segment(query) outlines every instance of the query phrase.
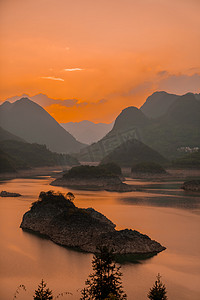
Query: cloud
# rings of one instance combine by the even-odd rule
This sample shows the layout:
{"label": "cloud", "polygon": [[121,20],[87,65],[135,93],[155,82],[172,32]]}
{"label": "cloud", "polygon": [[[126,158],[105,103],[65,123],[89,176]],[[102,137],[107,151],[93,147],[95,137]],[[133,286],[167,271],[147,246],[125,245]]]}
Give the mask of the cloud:
{"label": "cloud", "polygon": [[64,79],[52,76],[47,77],[49,76],[45,77],[39,77],[42,79],[46,79],[58,81],[64,81]]}
{"label": "cloud", "polygon": [[76,99],[55,99],[51,98],[44,94],[40,93],[33,96],[32,96],[25,94],[24,94],[20,96],[16,96],[9,98],[5,99],[8,101],[12,103],[24,97],[26,97],[33,101],[39,105],[45,108],[52,106],[67,108],[82,108],[87,106],[92,107],[98,106],[99,104],[103,104],[107,102],[109,100],[103,99],[101,99],[95,102],[80,101]]}
{"label": "cloud", "polygon": [[158,84],[158,88],[159,90],[163,90],[167,92],[178,94],[184,94],[188,92],[199,93],[200,93],[200,75],[198,74],[194,74],[190,76],[185,74],[176,75],[172,74],[161,80]]}
{"label": "cloud", "polygon": [[164,70],[160,71],[156,74],[161,77],[169,75],[168,71]]}
{"label": "cloud", "polygon": [[79,71],[83,71],[85,69],[79,68],[68,68],[66,69],[63,70],[67,72]]}
{"label": "cloud", "polygon": [[143,83],[139,84],[133,88],[130,89],[122,94],[122,96],[126,97],[135,96],[135,95],[143,93],[148,90],[151,90],[153,83],[149,81],[144,81]]}

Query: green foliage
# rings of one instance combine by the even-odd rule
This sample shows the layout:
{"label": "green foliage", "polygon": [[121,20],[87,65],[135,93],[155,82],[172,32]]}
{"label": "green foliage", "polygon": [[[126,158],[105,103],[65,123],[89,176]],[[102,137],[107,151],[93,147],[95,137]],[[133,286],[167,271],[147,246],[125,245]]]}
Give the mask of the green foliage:
{"label": "green foliage", "polygon": [[14,163],[11,157],[2,151],[0,149],[0,173],[11,172],[16,172],[15,164]]}
{"label": "green foliage", "polygon": [[92,262],[92,266],[94,273],[90,274],[89,278],[86,282],[86,287],[82,291],[82,295],[81,300],[87,300],[85,299],[96,300],[116,299],[118,300],[127,299],[126,295],[122,289],[121,278],[122,274],[120,271],[120,267],[117,267],[113,260],[113,255],[112,251],[108,251],[107,247],[103,247],[99,249],[100,253],[95,254]]}
{"label": "green foliage", "polygon": [[106,170],[107,170],[113,174],[121,176],[119,175],[122,175],[122,173],[121,169],[119,165],[113,162],[108,162],[110,163],[101,164],[99,165],[100,167],[105,169]]}
{"label": "green foliage", "polygon": [[166,294],[167,294],[165,285],[160,281],[161,277],[159,273],[158,272],[157,279],[154,284],[152,288],[150,290],[148,294],[149,295],[147,295],[150,300],[167,300],[167,298]]}
{"label": "green foliage", "polygon": [[37,207],[39,205],[47,205],[51,203],[54,207],[55,204],[57,207],[66,207],[66,206],[74,208],[75,206],[72,201],[76,198],[75,197],[74,194],[70,192],[65,195],[59,192],[56,193],[56,192],[49,190],[51,191],[45,192],[41,191],[38,200],[32,203],[31,209],[33,209]]}
{"label": "green foliage", "polygon": [[53,299],[52,290],[51,290],[48,288],[46,288],[47,284],[43,281],[43,278],[41,282],[38,286],[38,288],[39,289],[35,290],[35,294],[33,295],[33,299],[36,300],[51,300]]}
{"label": "green foliage", "polygon": [[150,162],[142,162],[144,163],[139,163],[132,166],[131,171],[132,172],[144,173],[161,174],[165,174],[166,172],[164,168],[160,165],[156,163]]}
{"label": "green foliage", "polygon": [[1,150],[11,157],[15,168],[18,169],[34,167],[50,166],[61,165],[75,165],[80,163],[77,160],[77,159],[67,154],[60,154],[52,152],[44,145],[40,145],[35,143],[32,144],[24,142],[11,140],[8,140],[0,142],[0,146]]}
{"label": "green foliage", "polygon": [[170,159],[174,159],[180,156],[180,154],[177,150],[178,148],[187,146],[192,147],[200,146],[200,127],[197,127],[190,124],[173,124],[169,122],[156,121],[152,126],[146,127],[143,131],[143,136],[145,144],[146,144],[156,150],[160,153],[166,157]]}
{"label": "green foliage", "polygon": [[101,165],[97,166],[81,165],[82,166],[73,167],[65,174],[62,176],[65,178],[95,178],[108,177],[112,177],[117,175],[110,169],[106,167]]}
{"label": "green foliage", "polygon": [[66,197],[68,200],[73,202],[75,198],[74,194],[70,192],[69,191],[66,195]]}
{"label": "green foliage", "polygon": [[172,165],[177,167],[190,168],[200,168],[200,150],[197,150],[199,151],[193,153],[187,154],[182,157],[177,159],[172,162]]}
{"label": "green foliage", "polygon": [[112,162],[119,164],[121,166],[125,167],[129,167],[134,164],[137,163],[146,161],[150,161],[163,164],[164,162],[165,164],[167,160],[159,153],[143,143],[135,139],[130,139],[132,140],[128,140],[120,145],[120,146],[116,148],[104,158],[101,162],[101,164]]}

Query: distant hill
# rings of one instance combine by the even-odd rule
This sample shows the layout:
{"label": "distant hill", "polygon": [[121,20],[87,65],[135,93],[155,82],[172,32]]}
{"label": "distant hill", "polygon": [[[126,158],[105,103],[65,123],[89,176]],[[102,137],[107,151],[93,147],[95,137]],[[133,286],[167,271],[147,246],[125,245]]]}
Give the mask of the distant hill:
{"label": "distant hill", "polygon": [[79,141],[86,144],[91,144],[95,142],[96,142],[102,138],[112,129],[113,125],[113,123],[108,124],[104,123],[100,123],[96,124],[90,121],[84,120],[85,121],[77,122],[61,123],[60,125],[71,134]]}
{"label": "distant hill", "polygon": [[176,167],[187,168],[200,168],[200,148],[197,152],[191,153],[186,154],[180,158],[177,159],[173,161],[172,165]]}
{"label": "distant hill", "polygon": [[79,162],[74,158],[67,154],[62,154],[54,153],[47,149],[45,145],[33,144],[28,143],[14,140],[8,140],[6,141],[1,141],[0,144],[1,153],[1,158],[5,157],[9,164],[7,162],[3,169],[11,169],[15,170],[36,167],[50,166],[61,165],[70,165],[70,166],[79,164]]}
{"label": "distant hill", "polygon": [[170,94],[166,92],[162,91],[159,91],[154,93],[146,99],[145,103],[141,106],[140,110],[148,117],[151,118],[156,118],[161,116],[164,115],[172,104],[179,96],[174,94]]}
{"label": "distant hill", "polygon": [[144,142],[151,147],[170,159],[173,159],[181,155],[177,150],[177,149],[181,147],[191,147],[191,148],[200,146],[200,103],[193,94],[188,93],[188,94],[178,97],[174,102],[169,108],[166,114],[160,118],[155,119],[155,120],[151,125],[147,127],[143,130],[143,134]]}
{"label": "distant hill", "polygon": [[[145,103],[142,105],[140,109],[147,117],[156,119],[157,118],[162,116],[166,114],[169,109],[172,105],[174,103],[179,99],[184,99],[181,97],[186,96],[184,95],[182,96],[174,94],[170,94],[166,92],[162,91],[159,91],[154,93],[146,99]],[[200,101],[200,94],[187,93],[186,95],[192,95],[196,100]]]}
{"label": "distant hill", "polygon": [[116,131],[121,130],[119,131],[127,130],[127,128],[140,128],[149,125],[150,122],[148,118],[144,115],[142,111],[140,111],[137,107],[131,106],[132,107],[128,107],[122,111],[116,119],[112,131]]}
{"label": "distant hill", "polygon": [[140,110],[134,107],[129,107],[123,110],[116,119],[116,120],[112,129],[106,136],[96,143],[92,144],[92,145],[81,150],[79,158],[82,161],[99,161],[101,160],[124,142],[132,139],[136,139],[142,142],[158,152],[168,159],[174,159],[180,156],[180,153],[176,150],[181,147],[200,147],[200,102],[198,99],[198,94],[187,93],[187,94],[174,98],[167,110],[161,117],[154,118],[149,118]]}
{"label": "distant hill", "polygon": [[46,111],[40,106],[27,98],[23,98],[13,103],[7,101],[3,103],[0,107],[0,125],[6,130],[16,135],[30,143],[44,144],[52,151],[62,153],[78,152],[84,145],[78,141],[62,127],[58,124],[56,120]]}
{"label": "distant hill", "polygon": [[102,163],[106,163],[113,162],[118,164],[122,167],[132,167],[135,163],[151,162],[163,164],[164,164],[168,161],[165,158],[156,151],[152,149],[140,141],[139,141],[135,139],[131,139],[133,140],[128,140],[120,145],[120,146],[116,148],[110,153],[106,156],[104,158],[101,162]]}
{"label": "distant hill", "polygon": [[190,93],[188,93],[184,95],[177,98],[169,108],[163,118],[163,122],[168,123],[181,126],[183,127],[191,125],[194,126],[200,126],[200,101],[197,100],[194,94]]}
{"label": "distant hill", "polygon": [[29,96],[28,94],[23,94],[20,96],[16,96],[8,98],[5,100],[12,103],[18,101],[16,100],[20,100],[22,98],[27,98],[31,100],[39,105],[43,107],[46,107],[56,103],[61,104],[64,102],[70,104],[74,103],[78,100],[72,99],[66,99],[60,100],[62,99],[57,99],[49,98],[47,95],[40,93],[33,96]]}
{"label": "distant hill", "polygon": [[99,141],[85,148],[80,151],[79,160],[82,161],[99,161],[103,159],[107,155],[117,147],[127,140],[135,138],[135,139],[142,140],[142,136],[141,134],[144,128],[152,123],[138,108],[134,107],[128,107],[122,111],[116,119],[113,127],[111,131],[104,137]]}
{"label": "distant hill", "polygon": [[12,134],[6,130],[1,127],[0,128],[0,141],[9,140],[13,140],[25,142],[23,139],[17,136]]}
{"label": "distant hill", "polygon": [[8,155],[0,149],[0,173],[15,172],[16,172],[15,164],[13,159]]}

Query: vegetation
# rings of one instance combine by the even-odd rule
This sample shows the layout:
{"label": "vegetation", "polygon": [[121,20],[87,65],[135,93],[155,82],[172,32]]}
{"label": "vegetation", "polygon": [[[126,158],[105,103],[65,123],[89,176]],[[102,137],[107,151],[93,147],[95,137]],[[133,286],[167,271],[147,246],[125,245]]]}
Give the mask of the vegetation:
{"label": "vegetation", "polygon": [[51,290],[48,288],[46,288],[47,284],[43,281],[43,278],[41,282],[39,285],[37,290],[35,290],[35,293],[33,297],[34,300],[51,300],[53,299],[52,290]]}
{"label": "vegetation", "polygon": [[148,296],[149,299],[154,300],[167,300],[167,298],[166,294],[167,294],[165,285],[160,281],[161,277],[159,273],[158,272],[157,279],[154,284],[152,288],[150,290],[147,296]]}
{"label": "vegetation", "polygon": [[21,291],[26,291],[26,287],[22,284],[18,286],[13,297],[13,300],[17,299],[17,297]]}
{"label": "vegetation", "polygon": [[[113,153],[115,147],[120,147],[121,141],[124,141],[131,136],[134,136],[136,139],[141,140],[147,145],[161,154],[165,157],[171,160],[180,157],[180,154],[177,150],[177,148],[184,147],[200,147],[200,101],[196,100],[194,94],[187,94],[171,100],[169,105],[161,101],[156,105],[156,110],[161,112],[162,116],[154,119],[150,119],[143,114],[142,111],[132,107],[129,107],[122,111],[116,120],[112,130],[102,139],[97,143],[92,144],[84,150],[86,160],[90,159],[95,161],[100,160],[107,154]],[[120,166],[131,160],[131,152],[124,152],[124,157],[119,157]],[[152,161],[150,152],[149,154],[150,160],[144,157],[141,161]],[[108,159],[116,162],[118,157],[112,156]],[[132,156],[137,156],[137,152],[142,155],[143,151],[136,151],[136,155],[133,150]],[[161,164],[161,161],[152,160]],[[130,165],[137,162],[136,161],[132,161]],[[155,98],[153,96],[151,100],[153,102]],[[174,98],[173,95],[169,95],[170,97]]]}
{"label": "vegetation", "polygon": [[117,166],[112,164],[107,164],[109,165],[104,165],[94,166],[84,165],[73,167],[66,173],[62,176],[65,178],[93,178],[112,177],[118,175],[117,173],[119,173],[119,170]]}
{"label": "vegetation", "polygon": [[106,169],[107,170],[113,174],[118,175],[118,176],[122,175],[122,173],[121,169],[119,165],[113,162],[108,162],[110,163],[102,164],[98,165],[102,168]]}
{"label": "vegetation", "polygon": [[72,201],[75,199],[75,196],[70,192],[65,195],[59,192],[56,193],[56,192],[49,190],[51,191],[45,192],[41,191],[37,201],[33,202],[31,208],[33,209],[38,205],[43,205],[47,204],[52,203],[52,205],[56,205],[58,207],[62,207],[60,208],[67,206],[74,208],[75,208],[75,206]]}
{"label": "vegetation", "polygon": [[133,139],[125,142],[115,149],[109,154],[101,161],[101,164],[103,164],[111,162],[118,163],[120,166],[129,167],[134,164],[139,162],[150,161],[158,163],[166,163],[167,161],[163,156],[156,151],[149,147],[143,143],[135,139]]}
{"label": "vegetation", "polygon": [[173,161],[172,164],[172,165],[176,167],[187,168],[200,168],[200,149],[196,152],[187,154],[180,158]]}
{"label": "vegetation", "polygon": [[34,144],[18,141],[11,140],[7,140],[0,142],[0,147],[4,153],[10,157],[10,163],[13,169],[20,169],[34,167],[52,166],[59,165],[76,165],[80,163],[77,160],[77,159],[67,154],[62,154],[54,153],[47,149],[45,145]]}
{"label": "vegetation", "polygon": [[127,299],[127,297],[122,288],[121,278],[122,274],[120,271],[120,267],[117,267],[113,261],[113,255],[112,251],[110,251],[105,247],[99,248],[100,253],[95,254],[93,258],[92,265],[94,273],[90,274],[89,278],[86,282],[87,287],[82,290],[82,295],[81,300],[87,300],[85,299],[95,300],[118,299],[116,300]]}
{"label": "vegetation", "polygon": [[138,163],[132,166],[131,171],[131,172],[136,173],[144,173],[161,174],[165,174],[166,172],[164,168],[160,165],[156,163],[150,162],[145,162],[141,163]]}
{"label": "vegetation", "polygon": [[14,165],[15,165],[12,158],[1,150],[0,151],[0,164],[1,168],[0,169],[0,173],[12,172],[16,172],[16,169]]}

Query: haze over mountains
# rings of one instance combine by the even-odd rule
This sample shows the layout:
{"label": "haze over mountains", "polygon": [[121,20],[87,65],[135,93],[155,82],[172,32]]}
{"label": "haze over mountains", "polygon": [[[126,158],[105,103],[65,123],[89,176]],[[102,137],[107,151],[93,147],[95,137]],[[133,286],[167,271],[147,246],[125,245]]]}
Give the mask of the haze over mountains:
{"label": "haze over mountains", "polygon": [[[87,120],[77,123],[70,122],[61,125],[40,106],[29,99],[23,98],[12,103],[6,101],[0,107],[0,125],[2,128],[0,131],[0,139],[6,139],[3,137],[8,136],[12,139],[45,145],[52,151],[60,153],[79,153],[78,157],[80,161],[100,161],[115,149],[128,140],[139,140],[168,159],[175,159],[181,153],[177,150],[181,147],[200,147],[200,94],[194,94],[190,93],[180,96],[163,92],[157,92],[148,97],[141,109],[132,106],[124,109],[118,116],[113,124],[95,124]],[[96,139],[97,142],[87,146],[74,138],[70,133],[66,131],[63,127],[65,127],[79,139],[90,143]],[[49,101],[47,96],[43,95],[45,100]],[[122,156],[125,155],[122,150]]]}
{"label": "haze over mountains", "polygon": [[[155,92],[147,98],[145,102],[141,107],[140,109],[147,117],[154,118],[160,117],[164,115],[172,104],[174,103],[176,99],[180,98],[181,96],[175,94],[171,94],[164,91],[159,91]],[[194,94],[190,93],[195,97],[196,100],[200,100],[200,94]]]}
{"label": "haze over mountains", "polygon": [[40,106],[34,102],[27,98],[23,98],[13,103],[7,101],[3,103],[0,107],[0,125],[6,130],[13,134],[18,136],[28,142],[31,143],[45,144],[50,150],[55,152],[62,153],[78,152],[84,145],[76,140],[75,138],[62,127],[60,125],[53,117]]}
{"label": "haze over mountains", "polygon": [[[80,160],[100,160],[102,159],[120,145],[127,140],[134,139],[138,139],[167,158],[172,159],[176,158],[179,154],[178,149],[180,147],[200,147],[200,106],[199,95],[189,93],[182,96],[173,97],[169,94],[169,103],[163,106],[161,99],[168,99],[167,93],[160,92],[154,93],[148,101],[153,101],[148,103],[148,108],[153,108],[156,102],[158,111],[163,113],[162,117],[153,118],[151,113],[151,117],[147,117],[142,111],[134,107],[129,107],[123,110],[116,119],[112,130],[102,139],[98,142],[82,150],[80,156]],[[160,104],[163,109],[158,109]],[[144,110],[145,105],[143,107]]]}
{"label": "haze over mountains", "polygon": [[116,148],[106,156],[105,156],[101,162],[102,163],[108,163],[113,162],[121,166],[122,167],[128,167],[132,166],[137,163],[150,162],[165,164],[167,161],[163,156],[156,151],[151,148],[140,141],[135,139],[131,139],[124,142],[119,146]]}
{"label": "haze over mountains", "polygon": [[80,122],[76,122],[62,123],[60,125],[76,138],[79,141],[86,144],[91,144],[101,139],[111,130],[113,126],[113,122],[109,124],[103,123],[97,123],[97,124],[87,120],[84,120]]}

